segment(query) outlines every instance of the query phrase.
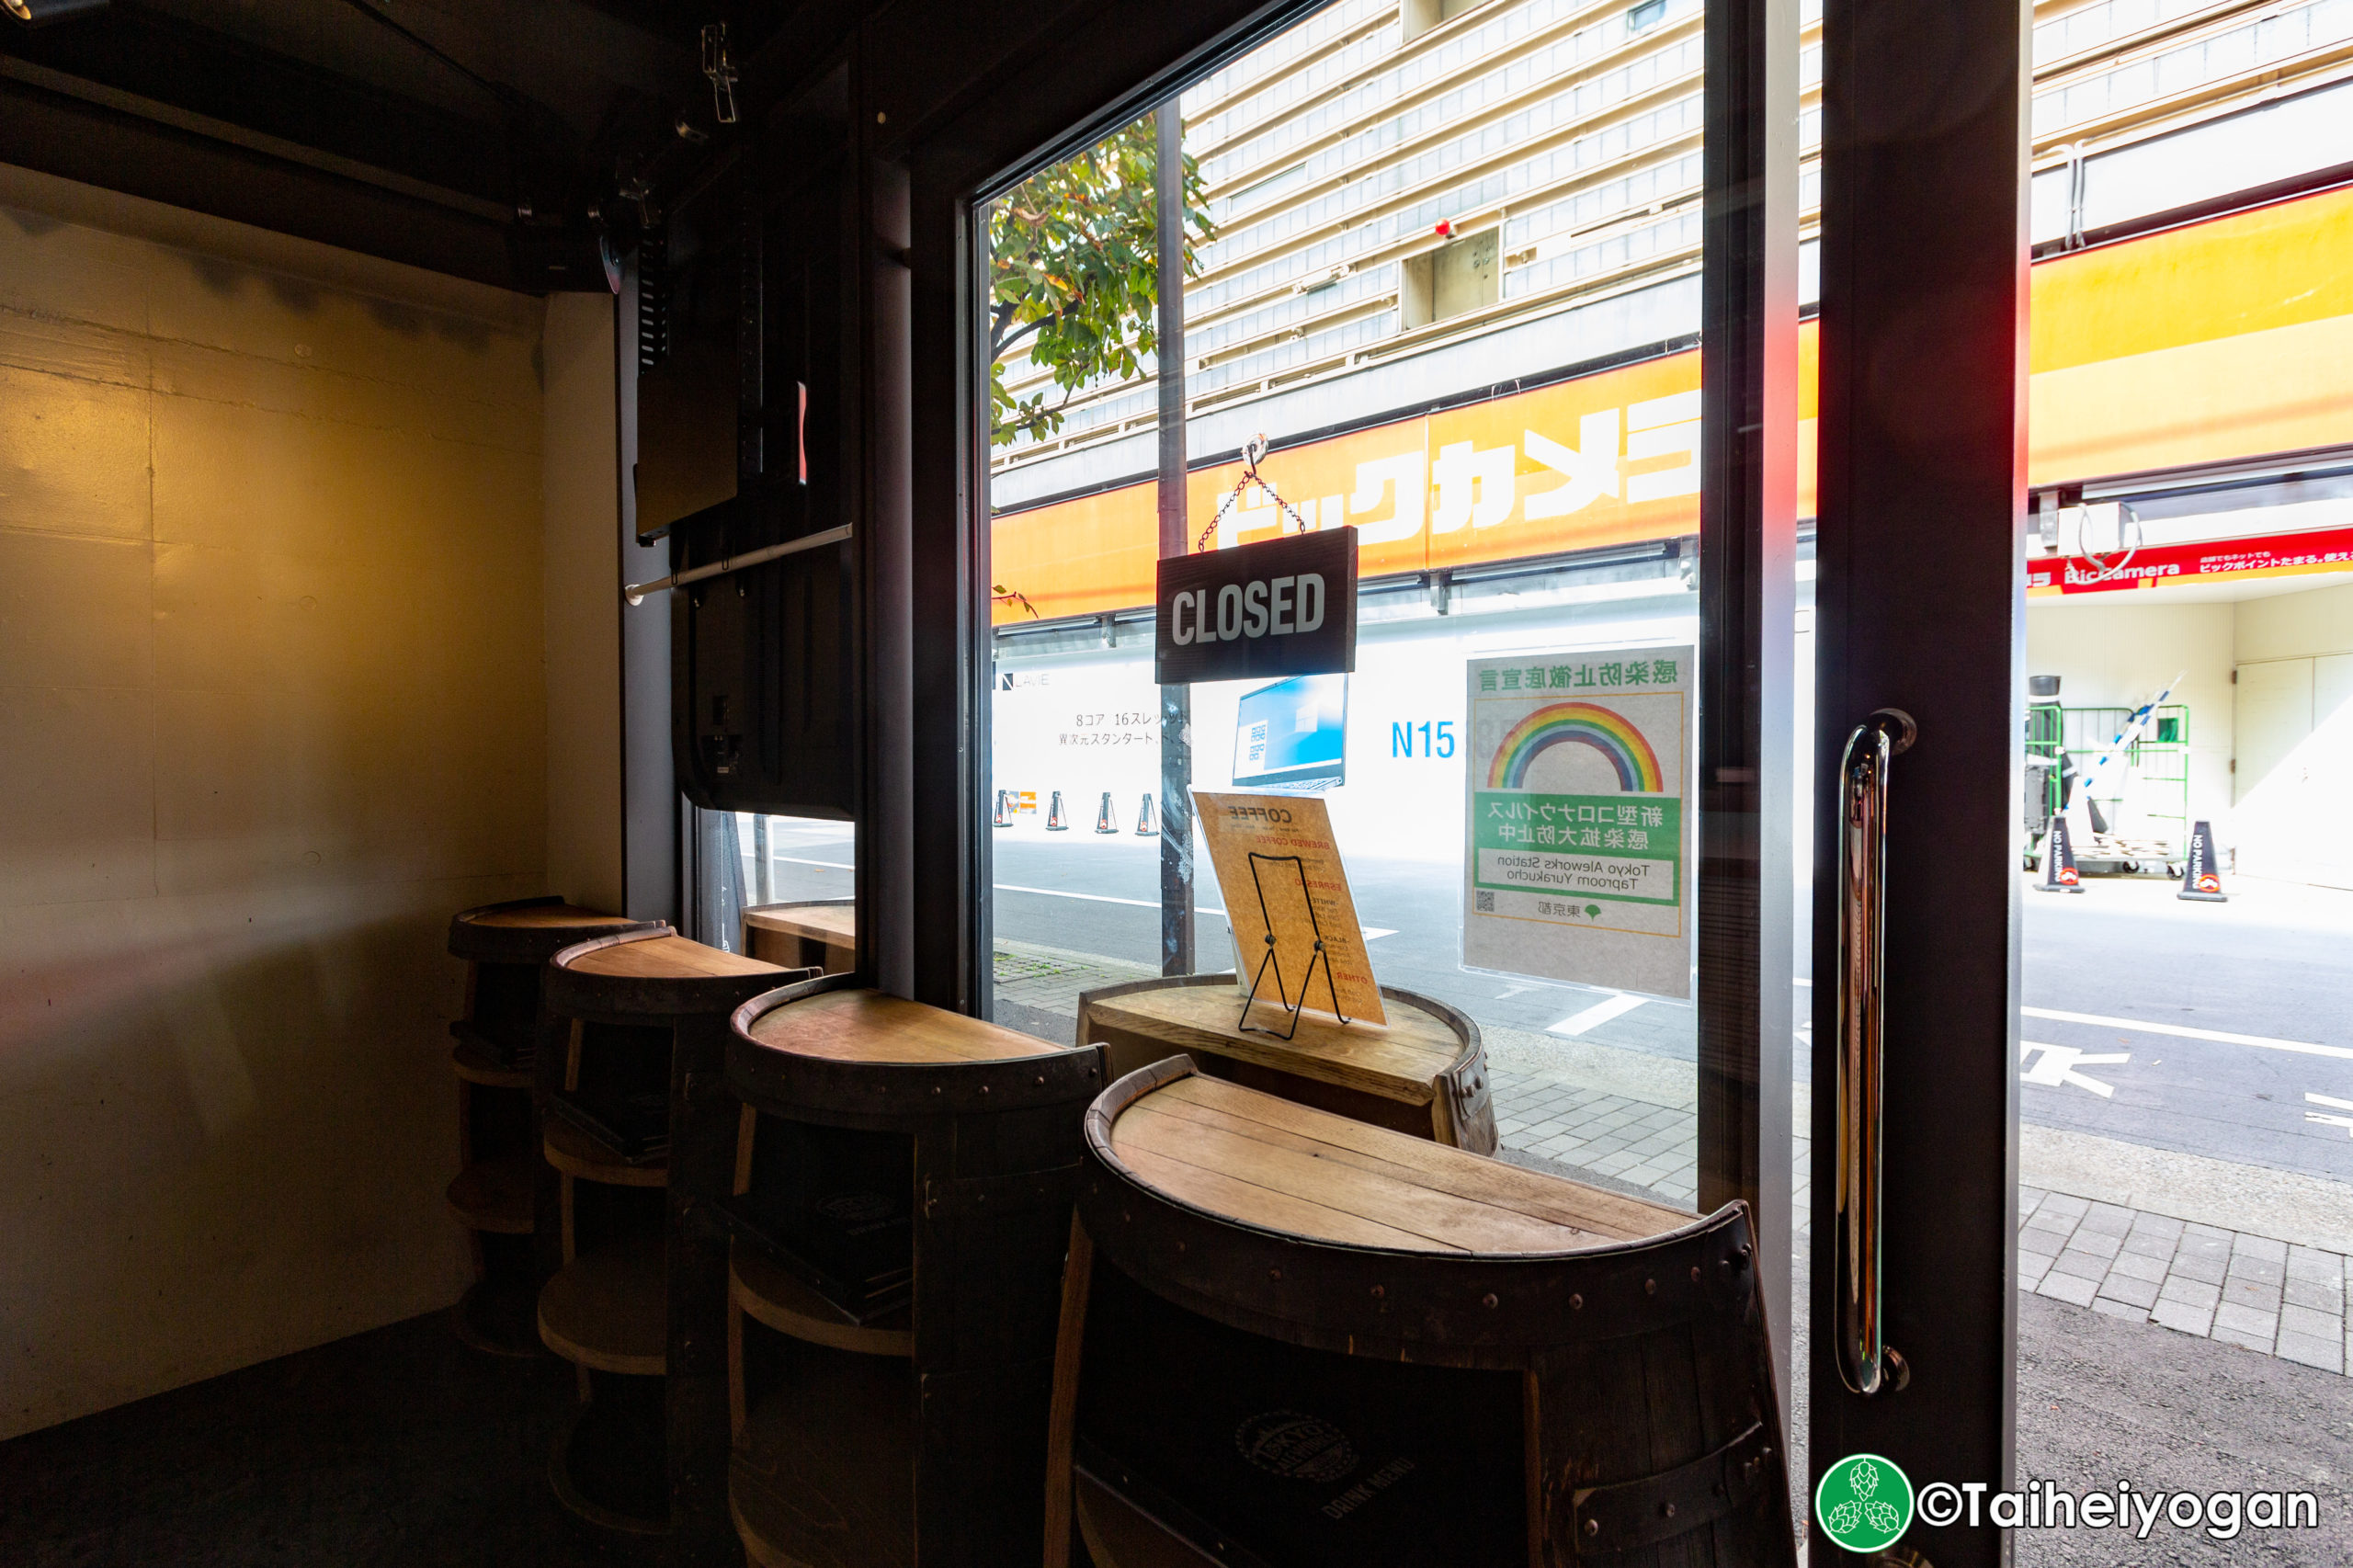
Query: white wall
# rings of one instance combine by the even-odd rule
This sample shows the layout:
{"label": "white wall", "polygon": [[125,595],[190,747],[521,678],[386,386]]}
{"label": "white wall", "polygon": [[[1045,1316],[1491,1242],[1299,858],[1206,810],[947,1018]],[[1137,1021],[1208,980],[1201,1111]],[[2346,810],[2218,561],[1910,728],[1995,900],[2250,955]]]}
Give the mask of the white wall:
{"label": "white wall", "polygon": [[2232,672],[2236,606],[2228,603],[2187,605],[2142,602],[2160,597],[2162,589],[2029,602],[2027,608],[2028,674],[2061,676],[2060,700],[2064,707],[2139,707],[2177,675],[2185,676],[2169,700],[2189,708],[2188,815],[2221,822],[2233,800],[2231,761],[2234,752]]}
{"label": "white wall", "polygon": [[2290,745],[2261,745],[2268,766],[2254,755],[2242,758],[2237,807],[2230,814],[2225,841],[2236,846],[2235,869],[2244,874],[2353,888],[2353,699],[2347,677],[2347,655],[2353,655],[2353,584],[2243,601],[2232,606],[2243,700],[2252,703],[2266,690],[2300,689],[2309,706],[2302,723],[2284,738]]}
{"label": "white wall", "polygon": [[444,952],[448,917],[461,906],[540,892],[547,849],[539,302],[61,181],[0,167],[0,1438],[445,1305],[464,1285],[466,1250],[441,1196],[457,1161],[447,1023],[460,1005],[461,971]]}

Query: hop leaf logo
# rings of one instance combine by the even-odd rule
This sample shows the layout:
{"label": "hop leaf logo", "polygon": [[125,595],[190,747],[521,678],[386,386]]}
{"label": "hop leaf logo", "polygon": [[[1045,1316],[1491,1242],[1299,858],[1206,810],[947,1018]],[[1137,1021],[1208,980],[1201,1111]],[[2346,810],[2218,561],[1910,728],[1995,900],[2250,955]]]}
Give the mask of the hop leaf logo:
{"label": "hop leaf logo", "polygon": [[1867,1460],[1859,1460],[1850,1466],[1847,1472],[1848,1485],[1855,1497],[1865,1500],[1870,1499],[1876,1493],[1880,1479],[1877,1466]]}
{"label": "hop leaf logo", "polygon": [[1838,1547],[1859,1553],[1877,1552],[1899,1540],[1910,1523],[1915,1503],[1911,1483],[1900,1468],[1881,1455],[1860,1455],[1845,1457],[1824,1471],[1815,1495],[1815,1512],[1822,1529]]}

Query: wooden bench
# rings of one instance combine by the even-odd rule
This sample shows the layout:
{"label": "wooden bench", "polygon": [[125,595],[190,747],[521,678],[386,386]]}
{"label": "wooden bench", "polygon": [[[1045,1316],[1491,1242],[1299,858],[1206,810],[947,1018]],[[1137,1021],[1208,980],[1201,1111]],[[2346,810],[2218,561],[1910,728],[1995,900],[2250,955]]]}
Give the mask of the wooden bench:
{"label": "wooden bench", "polygon": [[730,1014],[748,997],[808,973],[732,954],[652,926],[569,946],[550,959],[545,984],[548,1009],[570,1022],[567,1043],[540,1071],[544,1163],[558,1176],[562,1265],[539,1295],[540,1338],[578,1369],[582,1406],[551,1459],[551,1481],[560,1500],[583,1520],[641,1537],[665,1534],[665,1561],[688,1568],[733,1561],[725,1502],[727,1269],[724,1242],[693,1221],[686,1201],[697,1180],[722,1187],[734,1167],[735,1108],[721,1079]]}
{"label": "wooden bench", "polygon": [[1062,1048],[985,1022],[868,990],[839,974],[755,997],[736,1014],[726,1081],[744,1105],[733,1180],[721,1190],[734,1235],[731,1278],[732,1511],[745,1553],[755,1564],[983,1565],[1037,1562],[1046,1409],[1063,1263],[1085,1105],[1104,1085],[1099,1051]]}
{"label": "wooden bench", "polygon": [[1119,1076],[1182,1051],[1206,1074],[1257,1087],[1292,1100],[1484,1154],[1497,1147],[1487,1068],[1476,1023],[1444,1003],[1383,985],[1387,1024],[1340,1023],[1331,1016],[1302,1011],[1293,1039],[1280,1038],[1291,1024],[1288,1011],[1262,1001],[1253,1004],[1250,1030],[1241,1028],[1242,999],[1230,973],[1144,981],[1088,991],[1079,997],[1077,1040],[1108,1047],[1113,1074]]}
{"label": "wooden bench", "polygon": [[564,947],[631,925],[625,918],[542,896],[460,911],[449,923],[448,951],[467,964],[463,1012],[452,1024],[451,1068],[458,1082],[459,1171],[446,1190],[447,1206],[468,1233],[474,1280],[451,1315],[460,1340],[488,1353],[526,1358],[540,1353],[532,1318],[538,1291],[557,1265],[554,1233],[539,1230],[540,1131],[532,1093],[535,1058],[563,1029],[542,1006],[540,979],[547,959]]}
{"label": "wooden bench", "polygon": [[847,973],[856,968],[857,910],[855,898],[754,906],[743,911],[743,952],[788,968],[818,967],[827,973]]}
{"label": "wooden bench", "polygon": [[1563,1568],[1572,1562],[1786,1568],[1796,1561],[1782,1432],[1745,1207],[1734,1203],[1704,1219],[1413,1138],[1200,1074],[1180,1058],[1120,1078],[1091,1107],[1058,1347],[1046,1501],[1049,1568],[1063,1568],[1080,1540],[1099,1568],[1188,1563],[1350,1568]]}

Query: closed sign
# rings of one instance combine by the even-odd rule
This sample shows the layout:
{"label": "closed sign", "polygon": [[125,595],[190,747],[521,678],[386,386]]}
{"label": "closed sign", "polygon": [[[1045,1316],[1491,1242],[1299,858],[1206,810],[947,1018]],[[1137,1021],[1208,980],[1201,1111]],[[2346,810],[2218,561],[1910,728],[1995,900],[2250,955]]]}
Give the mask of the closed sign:
{"label": "closed sign", "polygon": [[1163,560],[1158,563],[1155,627],[1155,679],[1165,685],[1353,671],[1356,648],[1357,529],[1344,527],[1279,537],[1233,548]]}

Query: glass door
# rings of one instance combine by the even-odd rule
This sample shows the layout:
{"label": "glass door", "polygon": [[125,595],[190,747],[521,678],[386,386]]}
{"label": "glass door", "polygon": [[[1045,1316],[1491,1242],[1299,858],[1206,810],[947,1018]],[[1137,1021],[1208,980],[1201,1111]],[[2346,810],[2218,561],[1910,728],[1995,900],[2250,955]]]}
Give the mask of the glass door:
{"label": "glass door", "polygon": [[1900,1562],[2341,1560],[2353,1545],[2335,1488],[2348,1456],[2346,1308],[2353,1049],[2340,994],[2348,881],[2331,801],[2343,795],[2353,550],[2340,534],[2353,475],[2353,404],[2325,342],[2347,320],[2333,164],[2345,89],[2309,61],[2322,12],[2039,6],[2023,43],[2015,6],[1961,5],[1935,15],[1832,7],[1827,30],[1817,628],[1815,868],[1811,1424],[1814,1551]]}

